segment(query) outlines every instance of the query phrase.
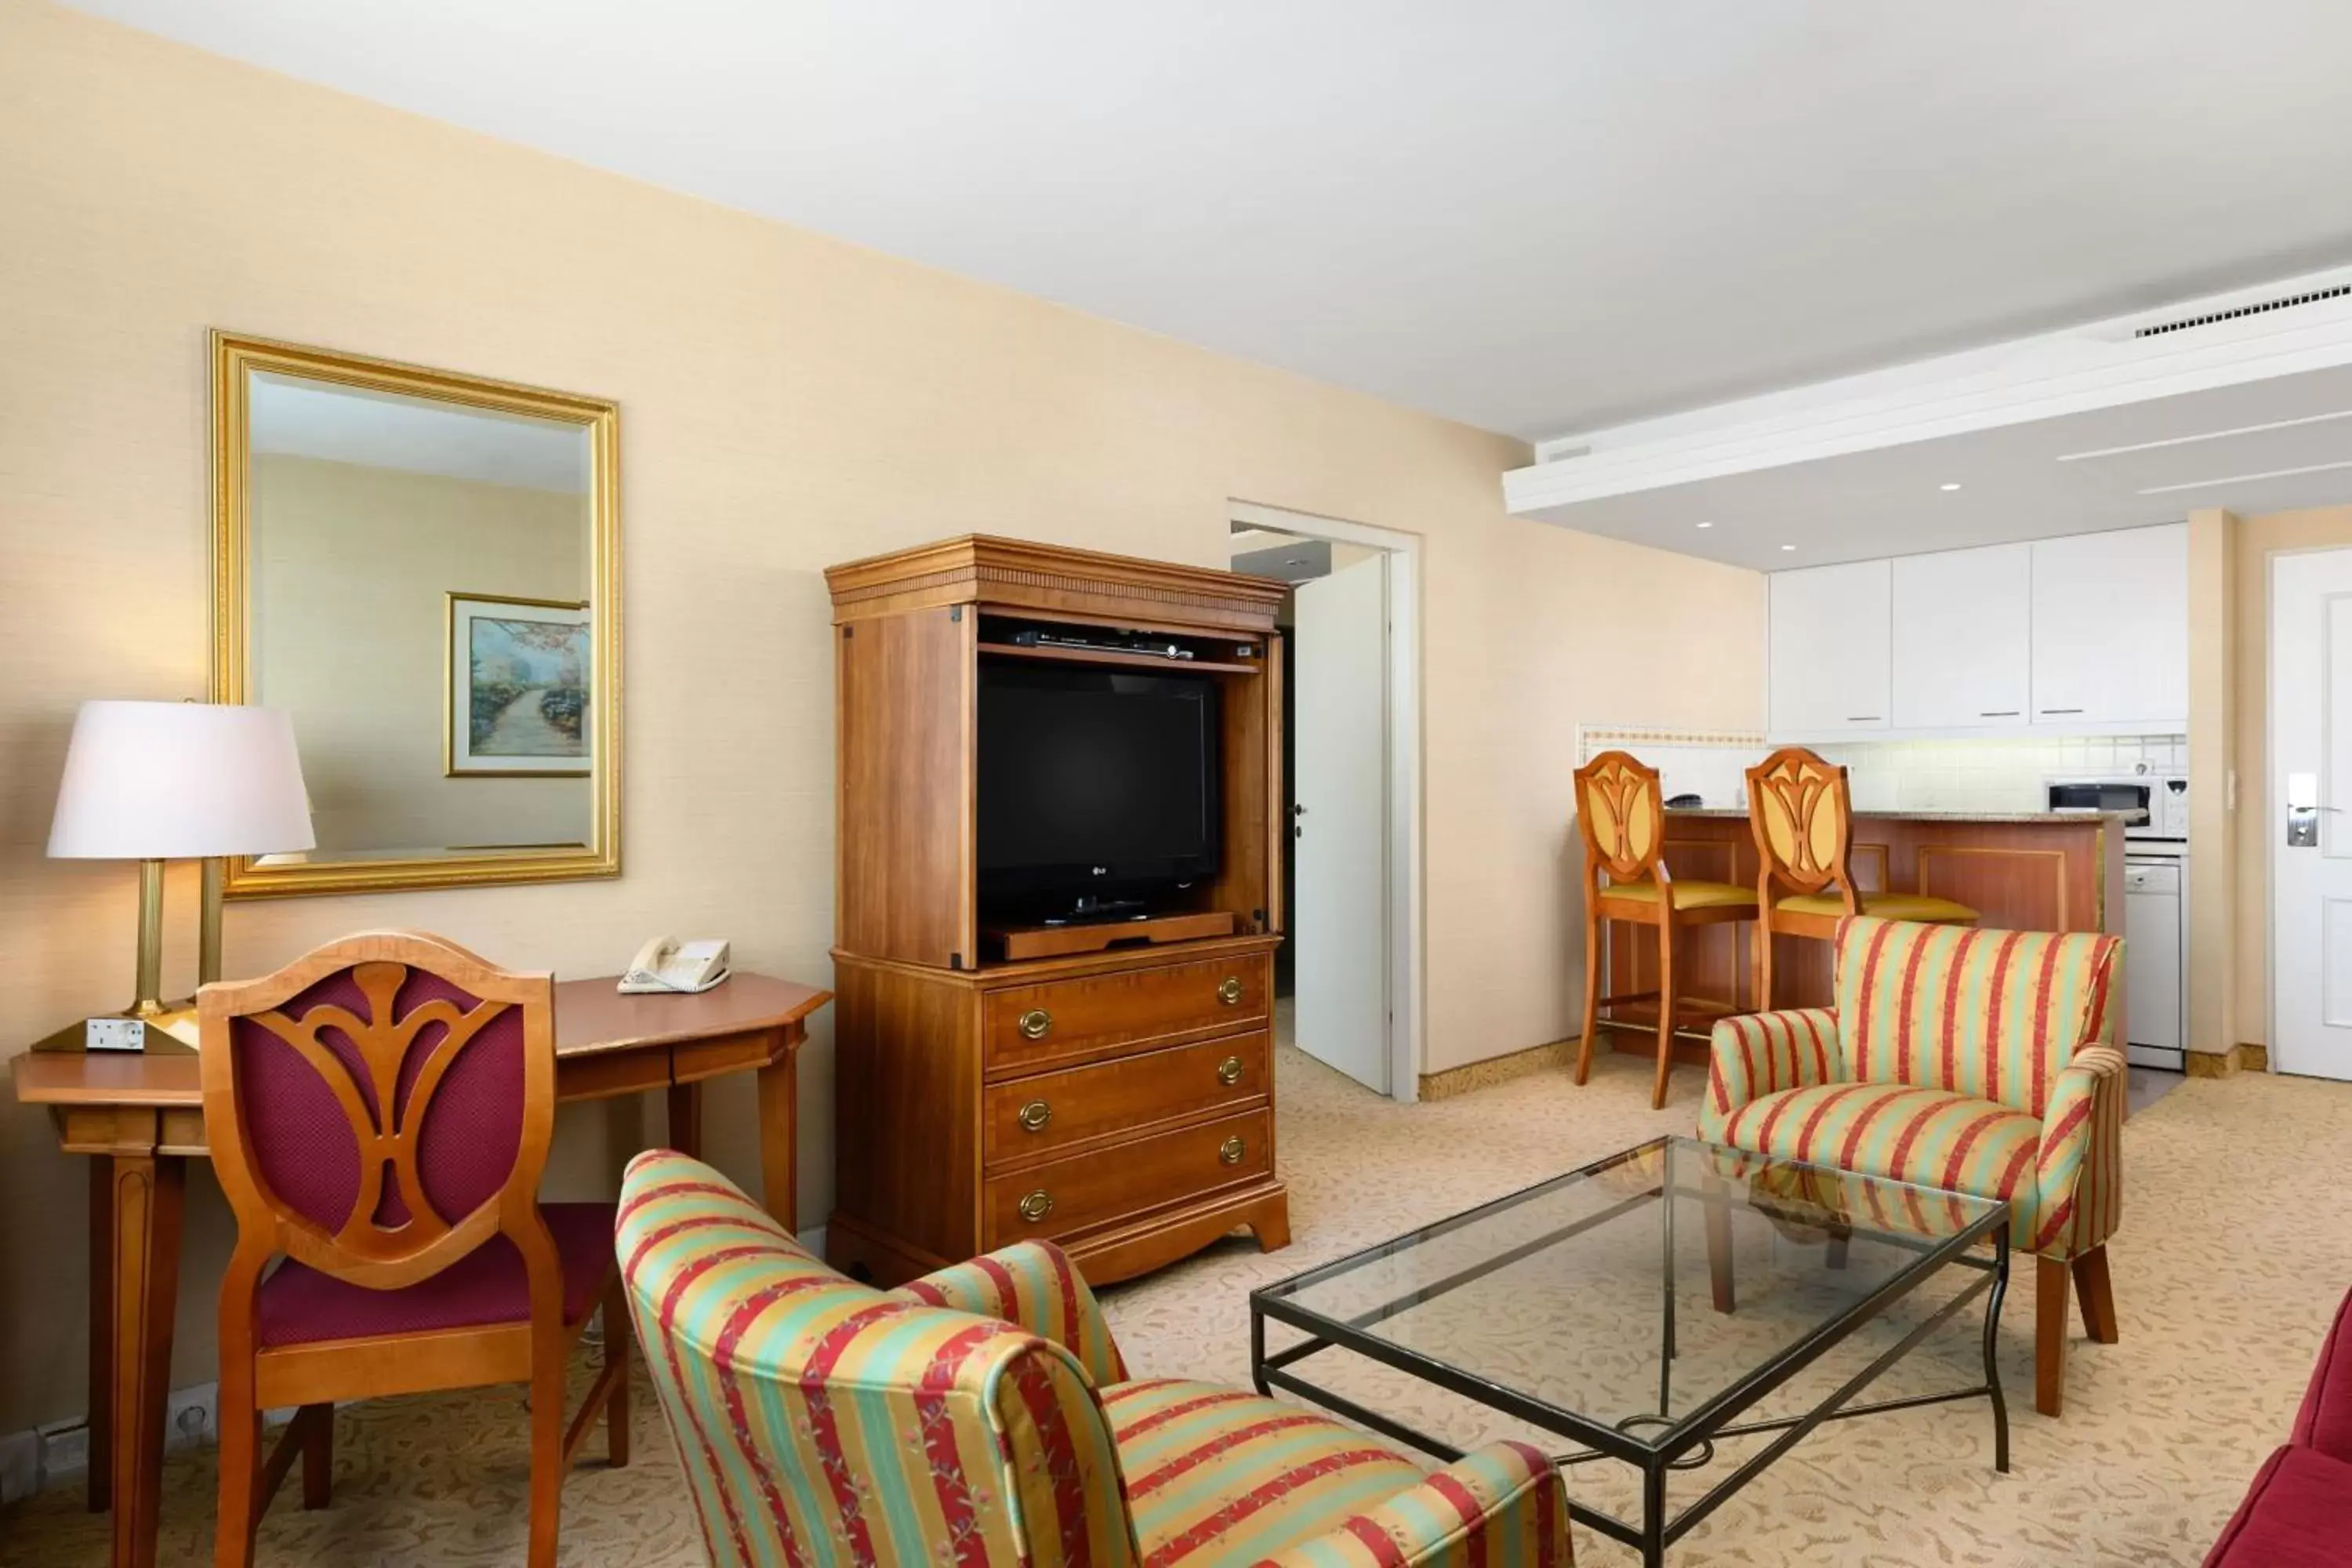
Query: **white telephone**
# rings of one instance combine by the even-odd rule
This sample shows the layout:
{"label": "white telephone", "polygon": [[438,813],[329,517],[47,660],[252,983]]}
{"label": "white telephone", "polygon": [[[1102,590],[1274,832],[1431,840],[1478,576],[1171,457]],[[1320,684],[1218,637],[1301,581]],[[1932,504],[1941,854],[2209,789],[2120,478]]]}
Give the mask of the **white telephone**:
{"label": "white telephone", "polygon": [[682,942],[674,937],[663,936],[649,940],[632,961],[617,985],[620,994],[699,993],[711,989],[730,978],[730,944],[724,940],[704,940]]}

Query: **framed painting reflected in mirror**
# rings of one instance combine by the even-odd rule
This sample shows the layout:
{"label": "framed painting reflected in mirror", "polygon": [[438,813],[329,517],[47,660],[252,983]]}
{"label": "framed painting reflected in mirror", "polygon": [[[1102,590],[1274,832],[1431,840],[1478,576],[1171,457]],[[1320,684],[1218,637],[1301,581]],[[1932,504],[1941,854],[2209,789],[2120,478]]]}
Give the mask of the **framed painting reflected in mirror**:
{"label": "framed painting reflected in mirror", "polygon": [[213,338],[215,487],[214,700],[280,707],[291,715],[310,797],[316,849],[231,862],[226,891],[233,898],[611,877],[619,871],[619,601],[616,406],[607,400],[215,331]]}

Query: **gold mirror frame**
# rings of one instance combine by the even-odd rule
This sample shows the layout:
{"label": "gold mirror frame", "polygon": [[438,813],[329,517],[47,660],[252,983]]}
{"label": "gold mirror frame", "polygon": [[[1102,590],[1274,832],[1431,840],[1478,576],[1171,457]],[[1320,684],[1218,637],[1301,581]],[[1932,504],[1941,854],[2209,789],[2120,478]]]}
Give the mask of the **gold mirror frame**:
{"label": "gold mirror frame", "polygon": [[591,650],[591,832],[586,849],[492,849],[475,854],[263,865],[246,856],[229,859],[224,891],[231,899],[351,893],[601,879],[620,873],[621,643],[618,405],[604,400],[352,354],[214,331],[213,334],[214,511],[211,700],[231,704],[250,701],[250,491],[247,388],[251,373],[265,372],[573,424],[590,436],[590,600],[594,616]]}

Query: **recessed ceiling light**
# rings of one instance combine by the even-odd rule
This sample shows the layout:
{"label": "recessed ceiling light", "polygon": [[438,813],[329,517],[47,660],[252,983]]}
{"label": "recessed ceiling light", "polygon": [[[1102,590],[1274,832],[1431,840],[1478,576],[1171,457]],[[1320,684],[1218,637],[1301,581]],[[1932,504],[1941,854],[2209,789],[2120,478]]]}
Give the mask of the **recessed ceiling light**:
{"label": "recessed ceiling light", "polygon": [[1698,522],[1695,525],[1699,529],[1711,529],[1714,525],[1713,521],[1703,521]]}
{"label": "recessed ceiling light", "polygon": [[1941,485],[1940,489],[1948,492],[1959,490],[1962,487],[1960,483],[1955,482],[1948,482]]}
{"label": "recessed ceiling light", "polygon": [[1782,543],[1780,547],[1782,552],[1793,552],[1797,547],[1792,543]]}

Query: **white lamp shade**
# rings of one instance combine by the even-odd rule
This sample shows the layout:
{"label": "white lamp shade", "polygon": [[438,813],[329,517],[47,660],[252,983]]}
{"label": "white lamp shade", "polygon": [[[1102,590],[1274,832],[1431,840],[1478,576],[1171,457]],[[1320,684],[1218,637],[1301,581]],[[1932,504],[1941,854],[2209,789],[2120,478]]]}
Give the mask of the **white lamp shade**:
{"label": "white lamp shade", "polygon": [[174,858],[277,853],[311,848],[316,844],[290,720],[284,711],[258,707],[153,701],[95,700],[83,703],[76,720],[47,852],[54,858]]}

